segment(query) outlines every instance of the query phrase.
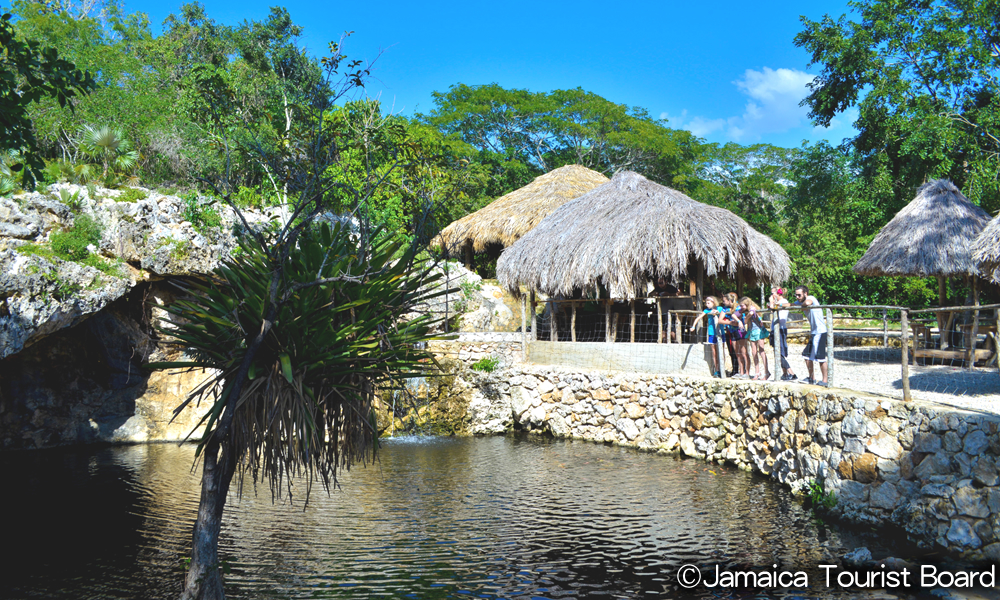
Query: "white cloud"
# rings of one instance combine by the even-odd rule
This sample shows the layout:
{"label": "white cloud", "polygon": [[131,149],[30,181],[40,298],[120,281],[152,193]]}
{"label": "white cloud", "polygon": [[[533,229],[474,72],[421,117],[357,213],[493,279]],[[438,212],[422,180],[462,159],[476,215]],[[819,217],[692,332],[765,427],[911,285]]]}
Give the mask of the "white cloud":
{"label": "white cloud", "polygon": [[785,68],[773,69],[764,66],[762,71],[747,70],[742,79],[734,82],[738,89],[751,99],[746,103],[743,115],[728,119],[728,133],[734,141],[759,141],[762,135],[784,132],[798,127],[808,122],[808,109],[798,105],[808,93],[807,86],[815,77],[805,72]]}
{"label": "white cloud", "polygon": [[808,84],[814,79],[814,75],[794,69],[764,67],[759,71],[748,68],[741,78],[732,83],[746,98],[743,113],[723,118],[712,118],[700,116],[689,116],[687,110],[682,111],[679,117],[662,113],[660,118],[668,118],[671,126],[685,129],[699,136],[718,134],[728,140],[744,143],[758,142],[769,136],[803,128],[803,137],[811,137],[815,139],[830,138],[837,135],[848,136],[852,134],[852,123],[856,117],[849,112],[834,120],[829,128],[810,127],[807,107],[800,106],[801,101],[809,94]]}

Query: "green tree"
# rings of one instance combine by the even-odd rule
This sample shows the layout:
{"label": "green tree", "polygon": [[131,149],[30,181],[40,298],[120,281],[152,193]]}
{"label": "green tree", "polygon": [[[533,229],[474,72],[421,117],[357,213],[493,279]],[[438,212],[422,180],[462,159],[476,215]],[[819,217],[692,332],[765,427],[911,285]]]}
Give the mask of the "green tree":
{"label": "green tree", "polygon": [[856,191],[865,196],[874,218],[861,224],[871,234],[911,199],[918,184],[932,178],[951,178],[973,201],[994,212],[1000,207],[1000,96],[998,88],[1000,4],[997,0],[975,1],[901,2],[897,0],[859,0],[848,3],[860,18],[856,21],[827,16],[817,22],[803,19],[804,29],[794,40],[812,54],[812,63],[823,67],[806,100],[815,123],[823,125],[856,106],[858,136],[852,140],[862,186]]}
{"label": "green tree", "polygon": [[[524,185],[537,175],[566,164],[578,164],[609,174],[622,170],[635,170],[662,183],[683,189],[688,185],[694,172],[693,164],[701,149],[700,141],[688,132],[669,129],[665,121],[653,120],[645,110],[613,103],[597,95],[580,89],[533,92],[526,90],[507,90],[496,84],[476,86],[456,84],[447,93],[434,93],[436,109],[420,119],[446,134],[456,137],[480,151],[480,163],[492,165],[494,174],[516,183],[503,194]],[[510,177],[511,173],[521,172],[529,177]]]}
{"label": "green tree", "polygon": [[[39,41],[19,39],[11,22],[12,14],[6,13],[0,16],[0,96],[0,151],[20,151],[25,160],[24,183],[30,185],[44,166],[28,112],[31,105],[45,98],[51,98],[61,106],[72,108],[71,100],[94,89],[95,85],[89,73],[83,73],[72,63],[59,57],[57,51],[50,47],[44,47]],[[13,165],[11,171],[21,170],[22,165]]]}
{"label": "green tree", "polygon": [[782,243],[786,242],[783,212],[787,199],[790,186],[795,184],[791,180],[793,165],[799,154],[799,150],[782,148],[767,144],[744,146],[734,143],[720,145],[713,144],[706,146],[698,170],[698,183],[693,186],[692,194],[697,199],[730,210],[748,222],[756,229]]}
{"label": "green tree", "polygon": [[315,480],[327,487],[336,483],[338,470],[369,459],[378,445],[371,402],[377,387],[390,385],[400,376],[426,373],[433,365],[427,352],[415,349],[415,343],[429,339],[431,322],[427,317],[406,321],[400,318],[429,296],[436,278],[417,256],[417,246],[372,230],[362,218],[356,231],[348,225],[316,225],[316,219],[344,206],[361,207],[375,194],[386,173],[368,172],[373,179],[345,182],[334,167],[353,142],[327,129],[324,118],[345,95],[362,84],[369,73],[356,62],[346,63],[339,44],[331,44],[332,57],[323,59],[324,77],[337,85],[316,86],[298,100],[304,123],[312,124],[311,138],[302,132],[283,143],[267,138],[247,148],[256,151],[293,198],[290,217],[272,234],[250,228],[231,197],[235,187],[226,170],[207,182],[238,213],[245,232],[241,252],[224,263],[209,282],[189,286],[190,296],[170,309],[179,319],[163,332],[191,354],[195,360],[156,364],[154,368],[195,367],[217,369],[216,375],[184,404],[206,397],[211,403],[198,453],[203,463],[201,499],[193,536],[192,558],[182,599],[224,598],[217,542],[226,500],[233,477],[266,480],[275,494],[291,493],[291,476],[304,474],[307,497]]}

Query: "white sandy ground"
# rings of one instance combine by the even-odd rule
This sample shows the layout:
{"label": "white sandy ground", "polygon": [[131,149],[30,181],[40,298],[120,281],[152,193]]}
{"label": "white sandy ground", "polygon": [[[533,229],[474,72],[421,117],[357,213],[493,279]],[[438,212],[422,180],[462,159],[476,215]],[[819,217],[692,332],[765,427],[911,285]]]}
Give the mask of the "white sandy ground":
{"label": "white sandy ground", "polygon": [[[969,369],[961,366],[912,364],[912,358],[909,373],[911,397],[916,400],[928,401],[959,408],[1000,414],[1000,371],[995,367]],[[832,387],[902,400],[902,371],[900,350],[896,348],[845,347],[834,350]],[[789,345],[789,362],[794,372],[801,380],[808,374],[802,354],[804,345]],[[814,373],[818,380],[820,374],[817,367]]]}

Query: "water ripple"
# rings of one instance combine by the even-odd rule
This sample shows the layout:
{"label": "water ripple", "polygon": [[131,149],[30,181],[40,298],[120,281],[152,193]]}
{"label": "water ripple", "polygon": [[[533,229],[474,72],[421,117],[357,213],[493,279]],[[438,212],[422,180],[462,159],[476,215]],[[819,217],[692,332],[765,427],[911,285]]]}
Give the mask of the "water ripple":
{"label": "water ripple", "polygon": [[[840,531],[825,529],[780,487],[749,474],[696,461],[661,457],[588,443],[510,438],[462,439],[411,437],[386,441],[378,463],[343,474],[341,487],[328,494],[315,490],[307,508],[300,497],[273,503],[268,489],[247,487],[241,499],[230,498],[220,544],[230,598],[347,598],[364,597],[465,598],[678,598],[672,575],[682,563],[813,567],[857,541]],[[192,472],[193,448],[168,445],[0,455],[0,466],[21,494],[9,495],[0,505],[5,515],[20,515],[4,540],[23,551],[2,566],[0,596],[12,598],[172,598],[178,595],[199,495],[198,473]],[[815,590],[802,597],[835,597],[833,591]]]}

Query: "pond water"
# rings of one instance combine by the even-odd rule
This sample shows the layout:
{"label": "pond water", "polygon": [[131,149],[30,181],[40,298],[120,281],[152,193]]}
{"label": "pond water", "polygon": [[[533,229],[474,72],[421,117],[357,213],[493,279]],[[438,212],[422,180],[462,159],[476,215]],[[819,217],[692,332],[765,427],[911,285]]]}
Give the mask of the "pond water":
{"label": "pond water", "polygon": [[[229,499],[221,542],[229,598],[611,598],[758,597],[762,595],[706,588],[678,590],[674,577],[680,565],[783,568],[807,570],[811,582],[823,580],[817,566],[858,545],[873,547],[873,541],[821,523],[783,488],[763,478],[696,460],[658,456],[605,445],[531,438],[497,437],[468,439],[410,438],[385,441],[377,463],[345,473],[339,491],[314,490],[310,503],[273,501],[266,487]],[[7,598],[175,598],[179,592],[199,490],[191,446],[150,445],[0,454],[0,470],[8,480],[0,504],[7,557],[0,562],[0,596]],[[859,597],[858,591],[842,592],[817,584],[808,590],[767,592],[767,597]]]}

